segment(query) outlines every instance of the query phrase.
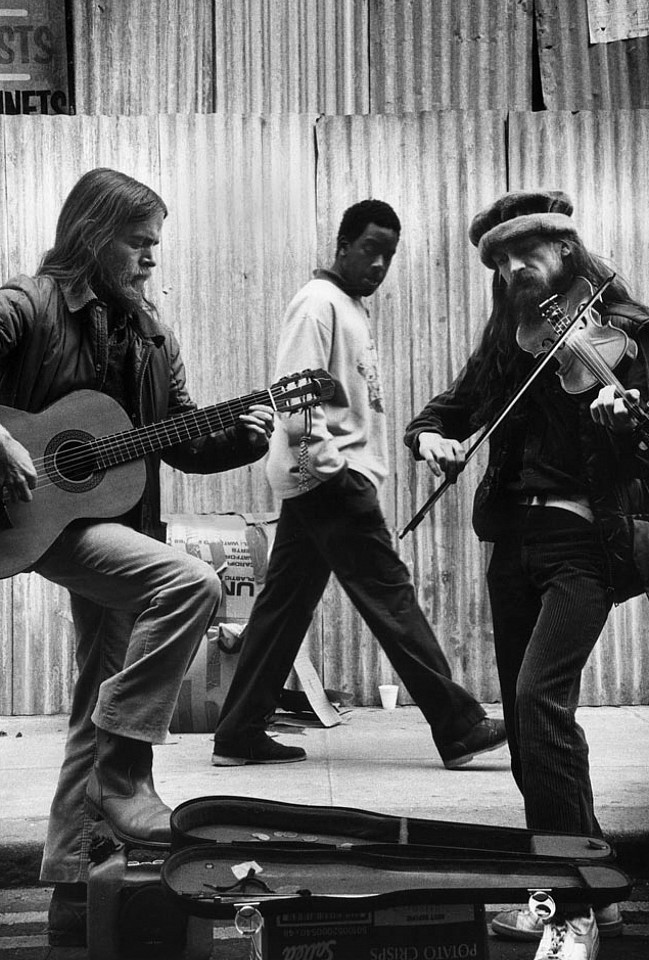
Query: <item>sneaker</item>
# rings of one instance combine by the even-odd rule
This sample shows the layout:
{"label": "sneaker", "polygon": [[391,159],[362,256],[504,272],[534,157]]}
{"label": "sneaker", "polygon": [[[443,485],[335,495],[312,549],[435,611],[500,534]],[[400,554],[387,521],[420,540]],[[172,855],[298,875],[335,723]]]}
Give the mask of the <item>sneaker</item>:
{"label": "sneaker", "polygon": [[86,939],[87,905],[86,901],[85,884],[55,884],[48,911],[48,924],[47,931],[49,947],[86,947]]}
{"label": "sneaker", "polygon": [[554,919],[543,923],[543,931],[540,944],[533,960],[596,960],[599,950],[599,937],[597,925],[592,909],[587,916],[580,916],[558,920]]}
{"label": "sneaker", "polygon": [[306,759],[306,752],[300,747],[287,746],[274,740],[265,734],[261,734],[251,741],[239,741],[215,743],[215,747],[211,762],[215,766],[237,766],[249,764],[265,764],[299,762]]}
{"label": "sneaker", "polygon": [[[544,922],[526,907],[500,913],[492,920],[491,925],[494,934],[501,937],[514,940],[540,940],[543,934]],[[620,936],[623,930],[623,923],[619,905],[615,903],[596,909],[594,913],[600,937],[609,938]]]}
{"label": "sneaker", "polygon": [[452,742],[444,751],[442,758],[446,769],[454,769],[471,761],[476,755],[495,750],[507,743],[504,721],[500,720],[495,720],[485,717],[471,728],[462,740]]}

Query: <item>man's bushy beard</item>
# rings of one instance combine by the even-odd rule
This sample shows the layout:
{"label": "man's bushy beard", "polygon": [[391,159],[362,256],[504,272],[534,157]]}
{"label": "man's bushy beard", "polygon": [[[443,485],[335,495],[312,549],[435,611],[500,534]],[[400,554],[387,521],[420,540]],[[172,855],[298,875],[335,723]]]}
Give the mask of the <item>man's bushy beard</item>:
{"label": "man's bushy beard", "polygon": [[566,264],[562,263],[554,275],[547,277],[540,275],[536,270],[525,268],[514,275],[507,286],[505,292],[505,299],[510,316],[515,320],[529,323],[541,320],[539,308],[541,303],[554,294],[564,290],[570,277],[570,272]]}
{"label": "man's bushy beard", "polygon": [[130,273],[114,260],[98,264],[95,284],[97,288],[96,292],[102,296],[109,305],[127,313],[135,312],[141,309],[146,309],[148,303],[144,295],[143,288],[139,289],[130,284]]}

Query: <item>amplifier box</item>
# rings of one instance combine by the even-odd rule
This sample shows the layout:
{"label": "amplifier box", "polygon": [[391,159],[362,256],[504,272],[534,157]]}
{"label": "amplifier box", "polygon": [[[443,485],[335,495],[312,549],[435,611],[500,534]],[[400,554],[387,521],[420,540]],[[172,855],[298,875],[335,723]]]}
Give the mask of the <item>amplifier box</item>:
{"label": "amplifier box", "polygon": [[160,869],[169,852],[132,849],[119,847],[101,862],[91,865],[88,883],[88,960],[209,960],[213,945],[213,923],[189,915],[170,897],[160,882]]}

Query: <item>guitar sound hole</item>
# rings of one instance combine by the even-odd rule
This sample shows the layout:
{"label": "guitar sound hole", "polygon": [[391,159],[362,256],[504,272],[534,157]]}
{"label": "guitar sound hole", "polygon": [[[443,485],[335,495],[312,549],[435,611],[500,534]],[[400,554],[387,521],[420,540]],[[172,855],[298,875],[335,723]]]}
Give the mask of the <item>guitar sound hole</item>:
{"label": "guitar sound hole", "polygon": [[95,460],[91,450],[86,443],[67,442],[60,445],[54,458],[54,465],[56,470],[64,479],[74,483],[79,483],[88,479],[95,470]]}
{"label": "guitar sound hole", "polygon": [[83,492],[97,486],[103,477],[105,471],[98,468],[91,444],[93,437],[81,431],[67,431],[51,439],[45,451],[45,466],[50,480],[63,490],[74,492]]}

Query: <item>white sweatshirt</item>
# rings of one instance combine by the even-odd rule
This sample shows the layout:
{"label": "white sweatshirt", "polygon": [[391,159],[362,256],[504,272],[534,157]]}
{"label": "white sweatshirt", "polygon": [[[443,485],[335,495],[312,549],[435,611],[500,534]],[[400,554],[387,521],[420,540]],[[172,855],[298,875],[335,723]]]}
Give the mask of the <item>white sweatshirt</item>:
{"label": "white sweatshirt", "polygon": [[295,497],[336,475],[345,465],[365,476],[378,488],[387,475],[387,430],[377,354],[369,323],[369,313],[362,300],[348,295],[321,270],[297,293],[286,311],[281,332],[275,379],[308,368],[325,368],[336,381],[336,392],[332,400],[312,409],[311,436],[307,443],[306,485],[301,485],[298,464],[301,438],[304,432],[304,414],[280,415],[271,440],[267,469],[267,476],[276,496],[282,499]]}

